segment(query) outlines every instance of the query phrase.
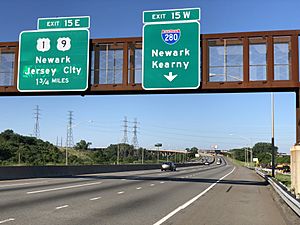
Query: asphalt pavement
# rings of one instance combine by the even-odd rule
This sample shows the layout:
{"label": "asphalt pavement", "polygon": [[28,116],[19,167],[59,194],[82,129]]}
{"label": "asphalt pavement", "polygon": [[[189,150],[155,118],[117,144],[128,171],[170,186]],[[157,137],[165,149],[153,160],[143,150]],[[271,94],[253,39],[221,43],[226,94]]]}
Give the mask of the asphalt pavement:
{"label": "asphalt pavement", "polygon": [[235,166],[228,162],[223,161],[221,165],[214,164],[180,168],[175,172],[163,172],[159,170],[136,171],[126,172],[94,174],[60,178],[45,178],[4,181],[0,181],[0,224],[15,225],[99,225],[126,225],[193,224],[226,224],[231,225],[264,224],[281,225],[288,224],[283,211],[273,199],[272,194],[267,184],[252,171],[247,169]]}

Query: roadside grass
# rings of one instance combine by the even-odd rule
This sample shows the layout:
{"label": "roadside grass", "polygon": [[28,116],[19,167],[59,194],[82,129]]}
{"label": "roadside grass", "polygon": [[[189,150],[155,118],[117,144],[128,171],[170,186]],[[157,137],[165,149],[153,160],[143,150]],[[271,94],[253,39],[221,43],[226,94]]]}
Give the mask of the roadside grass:
{"label": "roadside grass", "polygon": [[242,161],[241,161],[228,157],[229,160],[233,163],[240,166],[244,166],[244,162]]}
{"label": "roadside grass", "polygon": [[[277,180],[284,184],[286,187],[290,188],[291,186],[291,176],[288,174],[284,174],[276,173],[275,177],[276,179]],[[229,160],[235,164],[240,166],[244,166],[244,162],[243,161],[235,160],[237,159],[228,158]]]}
{"label": "roadside grass", "polygon": [[72,148],[70,148],[69,147],[68,152],[70,155],[74,155],[78,157],[79,158],[80,158],[84,161],[92,161],[91,156],[92,158],[91,153],[91,152],[87,150],[76,150]]}
{"label": "roadside grass", "polygon": [[291,187],[291,176],[287,174],[281,174],[277,173],[275,177],[275,178],[289,188]]}

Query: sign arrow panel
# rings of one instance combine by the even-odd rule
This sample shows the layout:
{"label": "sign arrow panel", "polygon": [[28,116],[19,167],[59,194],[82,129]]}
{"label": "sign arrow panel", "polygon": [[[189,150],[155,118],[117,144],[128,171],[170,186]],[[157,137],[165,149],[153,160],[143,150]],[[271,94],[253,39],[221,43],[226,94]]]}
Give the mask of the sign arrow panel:
{"label": "sign arrow panel", "polygon": [[174,76],[172,72],[168,72],[170,73],[167,75],[163,75],[171,82],[179,75],[174,74]]}

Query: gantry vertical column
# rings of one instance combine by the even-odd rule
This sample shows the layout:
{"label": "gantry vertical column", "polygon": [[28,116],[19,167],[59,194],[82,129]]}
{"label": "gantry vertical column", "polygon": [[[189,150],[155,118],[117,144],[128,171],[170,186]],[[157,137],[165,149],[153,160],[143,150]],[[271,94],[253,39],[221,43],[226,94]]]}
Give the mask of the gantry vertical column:
{"label": "gantry vertical column", "polygon": [[295,145],[291,148],[291,191],[295,193],[296,197],[299,198],[300,196],[300,91],[299,88],[296,92],[296,141]]}

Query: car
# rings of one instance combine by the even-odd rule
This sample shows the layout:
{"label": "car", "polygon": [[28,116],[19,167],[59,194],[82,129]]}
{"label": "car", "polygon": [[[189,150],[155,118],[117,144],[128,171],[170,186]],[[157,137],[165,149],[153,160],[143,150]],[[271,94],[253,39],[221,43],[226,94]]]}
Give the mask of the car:
{"label": "car", "polygon": [[176,171],[176,165],[172,162],[165,162],[161,164],[161,171],[166,171],[168,170],[172,171]]}
{"label": "car", "polygon": [[207,161],[203,164],[208,165],[209,165],[209,162]]}
{"label": "car", "polygon": [[218,158],[217,161],[217,165],[220,165],[222,162],[221,158]]}

